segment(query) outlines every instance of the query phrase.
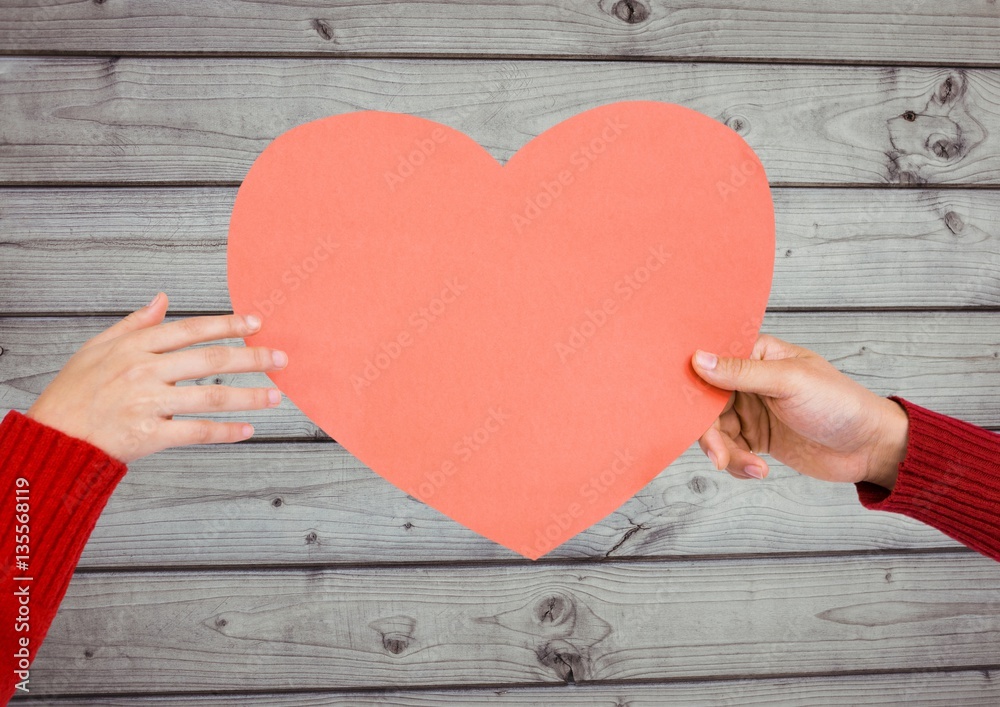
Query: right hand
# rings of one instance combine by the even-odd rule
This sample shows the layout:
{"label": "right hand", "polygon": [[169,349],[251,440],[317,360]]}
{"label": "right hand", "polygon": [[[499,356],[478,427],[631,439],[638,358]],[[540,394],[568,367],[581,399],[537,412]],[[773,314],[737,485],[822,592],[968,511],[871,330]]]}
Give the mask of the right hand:
{"label": "right hand", "polygon": [[719,388],[734,391],[722,414],[702,436],[698,443],[718,469],[725,469],[736,478],[765,478],[768,466],[757,454],[766,453],[802,474],[829,481],[842,482],[868,481],[892,489],[907,447],[908,416],[897,402],[877,395],[843,374],[818,354],[767,335],[759,336],[748,359],[717,357],[712,353],[696,352],[692,360],[694,371],[707,382]]}

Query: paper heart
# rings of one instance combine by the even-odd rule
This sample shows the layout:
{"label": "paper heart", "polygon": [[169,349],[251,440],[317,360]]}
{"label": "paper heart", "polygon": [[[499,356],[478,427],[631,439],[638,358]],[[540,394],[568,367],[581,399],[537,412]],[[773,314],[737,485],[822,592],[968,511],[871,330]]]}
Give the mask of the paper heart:
{"label": "paper heart", "polygon": [[719,415],[730,394],[704,384],[689,365],[696,347],[734,356],[749,356],[769,297],[774,255],[774,213],[764,169],[751,149],[732,129],[689,108],[651,101],[606,104],[579,114],[540,134],[502,165],[472,139],[453,128],[410,115],[364,110],[298,125],[273,141],[254,162],[236,197],[229,230],[228,281],[234,312],[260,315],[264,326],[245,343],[286,350],[290,363],[269,378],[316,424],[372,470],[455,521],[533,560],[612,513],[687,449]]}

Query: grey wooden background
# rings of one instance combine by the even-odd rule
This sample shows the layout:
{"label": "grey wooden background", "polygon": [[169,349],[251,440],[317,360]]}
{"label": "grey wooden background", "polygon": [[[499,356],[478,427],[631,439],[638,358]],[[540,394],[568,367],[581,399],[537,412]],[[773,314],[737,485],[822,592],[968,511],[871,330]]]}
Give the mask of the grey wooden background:
{"label": "grey wooden background", "polygon": [[[1000,428],[1000,11],[997,0],[758,0],[754,2],[673,0],[323,3],[316,0],[4,0],[0,14],[0,408],[25,410],[79,344],[162,289],[172,297],[172,317],[231,311],[225,287],[225,243],[229,211],[242,175],[270,140],[296,124],[335,113],[366,108],[415,113],[462,129],[503,161],[534,135],[580,111],[612,100],[646,98],[685,104],[725,122],[756,148],[774,187],[778,228],[775,282],[764,330],[817,350],[864,384],[993,429]],[[534,564],[466,530],[381,480],[286,403],[276,410],[247,415],[259,429],[255,439],[236,445],[171,450],[134,463],[101,517],[31,674],[36,704],[169,705],[503,705],[1000,704],[1000,566],[909,518],[862,509],[853,487],[821,483],[777,465],[765,482],[737,481],[713,470],[695,447],[613,515]],[[226,383],[261,384],[256,376],[234,376]]]}

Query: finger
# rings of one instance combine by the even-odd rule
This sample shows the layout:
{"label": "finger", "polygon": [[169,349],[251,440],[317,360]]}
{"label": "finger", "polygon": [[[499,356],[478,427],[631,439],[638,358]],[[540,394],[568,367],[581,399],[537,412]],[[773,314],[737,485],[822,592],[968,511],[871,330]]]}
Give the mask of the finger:
{"label": "finger", "polygon": [[760,334],[754,345],[753,349],[749,358],[759,360],[777,360],[787,358],[804,357],[814,355],[812,351],[767,334]]}
{"label": "finger", "polygon": [[725,468],[729,462],[729,456],[728,447],[725,441],[725,437],[719,428],[718,423],[714,423],[702,436],[699,440],[699,446],[709,459],[717,470],[721,470]]}
{"label": "finger", "polygon": [[169,415],[212,412],[222,412],[261,409],[278,406],[281,401],[281,392],[273,388],[241,388],[219,385],[210,385],[206,386],[188,385],[173,388],[168,398]]}
{"label": "finger", "polygon": [[259,372],[283,368],[287,363],[287,356],[284,352],[264,347],[246,347],[217,345],[197,348],[191,348],[162,355],[156,360],[156,373],[166,382],[174,382],[205,377],[223,373]]}
{"label": "finger", "polygon": [[722,433],[732,438],[736,438],[742,434],[742,423],[740,418],[736,411],[735,406],[721,415],[719,419],[719,425]]}
{"label": "finger", "polygon": [[762,458],[750,451],[747,447],[745,440],[729,440],[729,464],[725,467],[731,474],[738,477],[764,479],[769,471],[768,465]]}
{"label": "finger", "polygon": [[708,352],[697,350],[692,359],[692,365],[696,373],[707,382],[724,390],[731,390],[768,396],[777,398],[786,397],[793,388],[798,377],[796,368],[789,366],[789,359],[766,360],[720,357]]}
{"label": "finger", "polygon": [[699,440],[699,445],[716,467],[717,470],[725,470],[732,476],[739,479],[762,478],[748,473],[747,467],[759,467],[763,469],[762,473],[766,476],[767,472],[767,467],[760,458],[752,454],[748,449],[745,441],[741,438],[734,439],[722,433],[714,424]]}
{"label": "finger", "polygon": [[770,417],[766,407],[759,396],[753,395],[740,395],[733,409],[734,415],[738,421],[740,436],[749,443],[754,451],[761,452],[767,452],[769,448],[770,430]]}
{"label": "finger", "polygon": [[163,448],[183,446],[198,444],[211,444],[236,442],[249,438],[253,433],[253,426],[247,423],[235,422],[219,422],[201,419],[191,420],[174,420],[167,421],[163,424],[159,438]]}
{"label": "finger", "polygon": [[245,316],[232,314],[191,317],[167,323],[148,329],[137,334],[137,341],[142,348],[153,353],[172,351],[199,343],[221,339],[246,337],[260,329],[260,319],[252,315]]}
{"label": "finger", "polygon": [[169,304],[167,296],[160,291],[150,303],[141,308],[134,311],[110,327],[99,333],[87,341],[81,348],[85,348],[112,340],[127,333],[153,326],[162,322]]}

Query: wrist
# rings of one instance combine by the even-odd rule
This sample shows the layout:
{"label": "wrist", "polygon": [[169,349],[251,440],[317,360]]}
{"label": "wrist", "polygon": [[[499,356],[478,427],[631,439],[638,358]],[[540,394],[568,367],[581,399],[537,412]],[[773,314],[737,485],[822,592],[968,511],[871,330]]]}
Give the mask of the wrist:
{"label": "wrist", "polygon": [[894,488],[900,464],[905,460],[908,441],[909,419],[905,410],[899,403],[887,398],[881,398],[884,404],[879,427],[880,432],[873,451],[865,481],[878,485],[890,490]]}

